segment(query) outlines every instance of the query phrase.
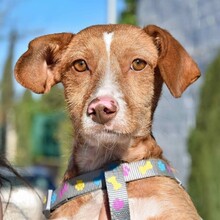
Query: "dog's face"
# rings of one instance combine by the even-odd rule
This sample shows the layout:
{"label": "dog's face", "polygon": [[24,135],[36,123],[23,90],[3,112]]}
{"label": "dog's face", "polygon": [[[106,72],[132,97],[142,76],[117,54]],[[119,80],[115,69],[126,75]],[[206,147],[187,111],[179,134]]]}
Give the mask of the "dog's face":
{"label": "dog's face", "polygon": [[21,84],[37,93],[43,93],[48,91],[55,83],[60,82],[64,85],[64,90],[70,113],[75,129],[79,135],[90,141],[91,144],[110,143],[122,142],[133,137],[143,137],[149,135],[151,131],[152,119],[161,91],[163,81],[165,82],[173,95],[177,97],[180,96],[187,86],[197,79],[199,75],[199,71],[195,63],[181,46],[168,32],[155,26],[149,26],[143,29],[134,26],[124,25],[107,25],[105,26],[96,26],[88,28],[75,35],[67,33],[43,36],[32,41],[29,46],[29,50],[21,57],[17,63],[15,70],[16,78]]}
{"label": "dog's face", "polygon": [[[64,57],[61,62],[61,66],[68,66],[65,70],[61,80],[64,86],[69,109],[77,130],[85,137],[90,140],[101,142],[107,142],[122,141],[124,136],[142,136],[149,133],[151,122],[152,106],[155,90],[155,77],[154,68],[156,67],[158,58],[158,52],[151,38],[141,29],[128,27],[118,30],[108,26],[106,27],[94,27],[82,32],[75,36],[73,41],[69,45],[68,50],[64,53]],[[157,83],[163,82],[160,79]]]}

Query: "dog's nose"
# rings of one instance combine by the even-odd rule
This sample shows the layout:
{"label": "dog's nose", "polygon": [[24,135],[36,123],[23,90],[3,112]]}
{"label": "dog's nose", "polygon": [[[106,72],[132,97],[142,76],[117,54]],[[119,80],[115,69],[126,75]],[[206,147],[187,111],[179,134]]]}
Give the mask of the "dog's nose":
{"label": "dog's nose", "polygon": [[89,115],[92,119],[93,121],[98,123],[100,124],[104,124],[108,122],[114,118],[117,113],[118,109],[118,105],[117,101],[110,97],[106,96],[101,96],[91,101],[88,107],[87,111],[87,115]]}

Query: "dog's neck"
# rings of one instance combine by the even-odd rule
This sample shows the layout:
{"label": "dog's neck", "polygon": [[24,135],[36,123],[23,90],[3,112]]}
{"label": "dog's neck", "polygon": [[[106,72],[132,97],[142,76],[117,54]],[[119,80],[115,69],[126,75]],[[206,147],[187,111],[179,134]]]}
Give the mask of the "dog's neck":
{"label": "dog's neck", "polygon": [[110,145],[105,144],[97,146],[93,145],[89,145],[87,141],[80,139],[76,140],[73,153],[71,157],[71,162],[65,175],[64,180],[66,180],[83,173],[98,169],[113,161],[117,161],[130,162],[137,161],[142,159],[155,158],[162,158],[162,150],[157,144],[154,138],[150,135],[144,138],[125,138],[121,143]]}

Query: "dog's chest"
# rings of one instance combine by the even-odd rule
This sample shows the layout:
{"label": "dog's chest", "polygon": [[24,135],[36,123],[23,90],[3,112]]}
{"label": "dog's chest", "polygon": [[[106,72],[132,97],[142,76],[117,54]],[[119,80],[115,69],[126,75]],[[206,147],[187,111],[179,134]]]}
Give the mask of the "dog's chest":
{"label": "dog's chest", "polygon": [[[152,197],[150,198],[129,198],[130,215],[131,219],[146,219],[160,216],[163,210],[163,205],[156,197]],[[103,203],[107,204],[107,200],[105,203],[103,193],[102,191],[98,191],[94,193],[92,193],[92,199],[87,203],[81,206],[80,210],[78,212],[73,218],[75,220],[86,220],[90,219],[92,220],[96,220],[100,219],[100,213]]]}
{"label": "dog's chest", "polygon": [[98,191],[91,193],[92,197],[88,202],[82,205],[78,212],[73,218],[73,220],[87,220],[89,219],[94,220],[98,220],[99,218],[100,211],[103,203],[104,202],[103,193],[100,189],[99,191]]}

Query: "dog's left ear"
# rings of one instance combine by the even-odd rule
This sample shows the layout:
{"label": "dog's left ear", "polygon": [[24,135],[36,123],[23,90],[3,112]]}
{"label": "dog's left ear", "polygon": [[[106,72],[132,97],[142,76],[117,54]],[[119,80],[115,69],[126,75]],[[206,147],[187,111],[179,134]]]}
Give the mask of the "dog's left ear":
{"label": "dog's left ear", "polygon": [[145,26],[144,31],[153,38],[155,45],[157,46],[159,55],[158,66],[162,77],[167,86],[174,97],[180,97],[187,87],[195,81],[197,80],[200,75],[200,70],[195,62],[181,45],[170,33],[163,29],[154,25],[150,25],[146,27]]}

